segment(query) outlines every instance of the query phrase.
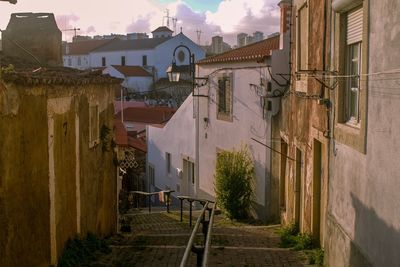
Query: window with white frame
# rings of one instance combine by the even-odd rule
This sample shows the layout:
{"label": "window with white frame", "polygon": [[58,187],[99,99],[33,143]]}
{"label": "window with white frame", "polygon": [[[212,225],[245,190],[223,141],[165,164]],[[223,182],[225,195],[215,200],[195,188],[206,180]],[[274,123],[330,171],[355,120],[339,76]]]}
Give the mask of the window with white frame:
{"label": "window with white frame", "polygon": [[93,105],[89,107],[89,146],[92,147],[99,143],[99,112],[98,105]]}
{"label": "window with white frame", "polygon": [[166,153],[166,167],[168,175],[170,172],[171,174],[171,154],[167,152]]}
{"label": "window with white frame", "polygon": [[81,66],[81,57],[79,56],[77,60],[77,65],[80,66]]}
{"label": "window with white frame", "polygon": [[362,7],[359,7],[350,11],[346,15],[346,21],[347,25],[346,30],[346,53],[345,60],[346,74],[348,77],[345,89],[345,104],[344,106],[345,110],[346,122],[353,124],[358,125],[360,121],[359,109],[360,95],[360,85],[361,63],[361,50],[363,26],[363,14]]}
{"label": "window with white frame", "polygon": [[219,77],[218,81],[217,96],[217,119],[227,120],[231,120],[232,118],[232,99],[233,95],[232,84],[232,74],[228,74],[230,75],[224,75],[220,77]]}

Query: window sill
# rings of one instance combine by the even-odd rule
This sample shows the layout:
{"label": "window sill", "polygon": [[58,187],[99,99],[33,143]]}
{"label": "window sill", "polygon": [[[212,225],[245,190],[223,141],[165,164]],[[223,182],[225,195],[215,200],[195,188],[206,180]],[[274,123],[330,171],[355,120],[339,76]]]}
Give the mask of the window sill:
{"label": "window sill", "polygon": [[360,152],[365,154],[366,152],[365,146],[366,140],[365,131],[363,131],[361,125],[359,126],[349,123],[351,124],[345,123],[337,123],[335,126],[335,130],[334,139],[339,142],[353,148],[354,149]]}
{"label": "window sill", "polygon": [[229,122],[233,122],[233,118],[232,114],[221,113],[217,113],[217,119],[220,120],[221,120]]}

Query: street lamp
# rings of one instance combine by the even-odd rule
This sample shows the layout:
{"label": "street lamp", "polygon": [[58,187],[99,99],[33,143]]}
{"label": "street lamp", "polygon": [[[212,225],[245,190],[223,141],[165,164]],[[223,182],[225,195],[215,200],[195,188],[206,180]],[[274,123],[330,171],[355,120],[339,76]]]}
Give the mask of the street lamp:
{"label": "street lamp", "polygon": [[189,73],[192,80],[192,89],[194,89],[195,83],[195,56],[191,51],[186,45],[181,44],[177,46],[174,50],[172,63],[170,67],[169,66],[166,72],[167,72],[169,79],[169,81],[174,82],[178,82],[180,79],[181,74],[181,70],[176,64],[176,60],[175,58],[177,49],[180,48],[184,48],[188,51],[189,55]]}

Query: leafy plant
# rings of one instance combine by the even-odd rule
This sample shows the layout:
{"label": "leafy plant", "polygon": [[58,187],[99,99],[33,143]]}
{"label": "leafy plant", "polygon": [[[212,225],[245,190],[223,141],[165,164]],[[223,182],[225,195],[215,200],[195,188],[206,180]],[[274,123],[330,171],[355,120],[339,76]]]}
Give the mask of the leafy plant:
{"label": "leafy plant", "polygon": [[219,153],[217,159],[215,173],[215,188],[217,199],[221,208],[222,208],[229,218],[234,219],[243,219],[248,217],[250,207],[253,194],[254,166],[251,156],[246,145],[238,151],[224,151]]}
{"label": "leafy plant", "polygon": [[318,248],[309,252],[308,257],[308,264],[315,264],[319,266],[323,266],[324,262],[324,250],[320,248]]}
{"label": "leafy plant", "polygon": [[278,231],[278,235],[279,234],[281,239],[281,243],[280,246],[286,248],[293,247],[295,246],[297,241],[296,238],[299,232],[298,225],[294,223],[292,223],[282,228]]}
{"label": "leafy plant", "polygon": [[100,251],[104,253],[110,253],[110,248],[106,245],[105,241],[98,238],[94,234],[88,233],[86,237],[84,238],[77,236],[75,238],[68,240],[62,255],[59,261],[57,266],[62,267],[73,267],[78,266],[88,260],[96,256],[95,255],[96,251]]}
{"label": "leafy plant", "polygon": [[102,144],[102,151],[104,152],[108,152],[110,149],[111,143],[112,142],[108,140],[109,134],[110,136],[111,129],[105,125],[102,125],[100,133],[100,137]]}

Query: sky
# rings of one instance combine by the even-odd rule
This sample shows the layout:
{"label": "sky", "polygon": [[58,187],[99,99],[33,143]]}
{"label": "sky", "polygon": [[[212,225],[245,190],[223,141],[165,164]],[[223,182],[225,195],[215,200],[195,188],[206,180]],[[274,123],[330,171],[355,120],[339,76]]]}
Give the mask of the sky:
{"label": "sky", "polygon": [[[176,30],[179,34],[181,27],[183,33],[197,43],[197,31],[201,31],[200,40],[201,45],[210,44],[212,36],[219,35],[224,37],[224,41],[232,45],[236,44],[236,35],[242,32],[251,34],[256,31],[264,32],[265,36],[279,30],[279,13],[278,0],[115,0],[111,1],[103,0],[18,0],[16,6],[0,0],[0,29],[6,29],[11,13],[22,12],[50,12],[55,14],[58,26],[61,30],[79,28],[78,34],[82,35],[125,34],[131,32],[146,32],[151,36],[150,32],[160,26],[167,26],[166,12],[168,8],[170,17],[177,17]],[[63,40],[71,41],[74,31],[63,31]],[[174,31],[172,20],[169,20],[170,28]]]}

